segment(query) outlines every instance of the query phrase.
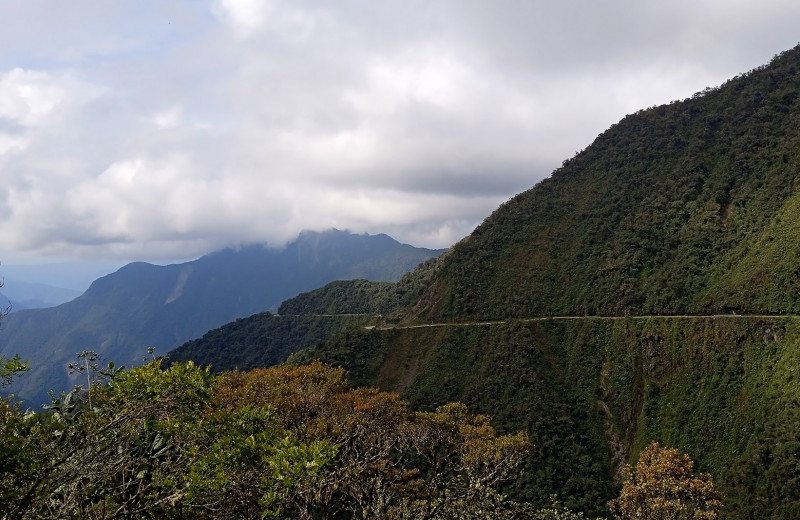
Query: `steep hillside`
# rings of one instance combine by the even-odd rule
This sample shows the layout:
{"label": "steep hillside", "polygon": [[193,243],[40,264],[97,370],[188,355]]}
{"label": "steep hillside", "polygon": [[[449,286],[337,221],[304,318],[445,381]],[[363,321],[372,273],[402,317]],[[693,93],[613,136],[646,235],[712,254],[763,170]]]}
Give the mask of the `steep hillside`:
{"label": "steep hillside", "polygon": [[414,270],[407,273],[395,283],[372,282],[365,280],[348,280],[333,282],[313,291],[301,294],[282,303],[279,309],[279,315],[319,314],[388,314],[387,319],[396,319],[400,313],[419,300],[440,270],[447,253],[419,264]]}
{"label": "steep hillside", "polygon": [[[267,312],[236,320],[206,333],[200,338],[189,341],[168,353],[170,362],[191,361],[200,366],[210,366],[214,372],[238,369],[243,370],[280,364],[298,350],[314,346],[338,332],[347,328],[363,326],[374,322],[376,315],[342,315],[336,316],[302,315],[275,315]],[[382,283],[361,281],[367,283]]]}
{"label": "steep hillside", "polygon": [[621,462],[635,460],[639,450],[653,439],[691,454],[701,470],[712,472],[728,498],[725,519],[800,519],[800,384],[800,196],[796,182],[800,166],[800,46],[775,58],[772,63],[685,101],[641,111],[620,121],[540,184],[502,205],[471,234],[445,255],[423,294],[395,323],[395,328],[345,331],[312,350],[295,355],[294,360],[318,359],[347,367],[354,382],[398,391],[415,406],[424,409],[455,399],[492,416],[509,430],[527,428],[537,448],[537,456],[508,491],[541,502],[554,491],[569,505],[600,514]]}
{"label": "steep hillside", "polygon": [[401,244],[385,235],[359,235],[334,230],[323,233],[306,232],[282,250],[269,249],[259,245],[221,251],[184,264],[161,266],[139,263],[129,264],[115,273],[96,280],[84,294],[72,301],[53,308],[21,311],[4,317],[0,331],[0,355],[11,356],[18,354],[32,362],[33,369],[11,388],[22,398],[41,402],[49,389],[63,390],[71,386],[65,365],[78,353],[87,349],[99,352],[105,359],[128,365],[139,363],[148,346],[154,346],[162,354],[188,340],[235,319],[276,308],[284,300],[337,279],[364,278],[387,281],[396,280],[413,267],[441,252]]}
{"label": "steep hillside", "polygon": [[686,101],[649,109],[624,118],[537,186],[502,205],[449,255],[438,279],[414,311],[418,319],[433,321],[554,315],[647,314],[698,313],[722,311],[769,313],[800,312],[800,227],[800,196],[794,186],[800,167],[800,47],[776,57],[772,63]]}
{"label": "steep hillside", "polygon": [[519,320],[487,325],[458,325],[380,330],[350,329],[314,349],[295,356],[296,361],[315,359],[347,368],[352,383],[400,392],[415,408],[430,409],[446,401],[463,401],[470,409],[490,415],[503,431],[528,430],[535,447],[535,455],[508,490],[511,494],[544,504],[553,492],[571,507],[599,514],[614,491],[614,475],[622,462],[634,460],[637,453],[653,439],[691,454],[700,470],[713,473],[717,485],[727,494],[726,519],[800,519],[800,467],[800,384],[800,318],[751,318],[725,317]]}

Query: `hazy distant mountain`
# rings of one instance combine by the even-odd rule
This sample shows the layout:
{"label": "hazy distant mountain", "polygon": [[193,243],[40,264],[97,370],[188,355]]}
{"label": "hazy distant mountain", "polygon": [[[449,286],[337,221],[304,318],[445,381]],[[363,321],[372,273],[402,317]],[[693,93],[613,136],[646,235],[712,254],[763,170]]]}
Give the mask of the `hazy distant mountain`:
{"label": "hazy distant mountain", "polygon": [[39,284],[76,291],[76,296],[84,292],[94,280],[117,270],[125,264],[123,262],[104,260],[81,260],[54,262],[42,264],[12,264],[6,263],[5,258],[0,257],[0,274],[7,284],[6,289],[10,287],[11,282]]}
{"label": "hazy distant mountain", "polygon": [[149,346],[156,346],[156,353],[165,353],[184,342],[232,320],[266,310],[275,310],[283,300],[338,279],[366,278],[371,280],[394,281],[418,264],[442,252],[404,245],[385,235],[357,235],[335,230],[324,232],[303,232],[297,240],[280,250],[254,245],[220,251],[187,263],[163,266],[140,263],[129,264],[114,273],[96,280],[84,294],[72,301],[52,308],[20,311],[4,318],[0,330],[0,355],[9,356],[17,354],[31,361],[32,369],[10,389],[21,398],[35,402],[41,401],[50,389],[61,390],[71,386],[66,366],[82,350],[93,350],[118,364],[130,365],[139,362]]}
{"label": "hazy distant mountain", "polygon": [[0,294],[0,307],[9,307],[11,312],[28,309],[52,307],[69,301],[79,296],[82,292],[44,284],[23,282],[6,278]]}

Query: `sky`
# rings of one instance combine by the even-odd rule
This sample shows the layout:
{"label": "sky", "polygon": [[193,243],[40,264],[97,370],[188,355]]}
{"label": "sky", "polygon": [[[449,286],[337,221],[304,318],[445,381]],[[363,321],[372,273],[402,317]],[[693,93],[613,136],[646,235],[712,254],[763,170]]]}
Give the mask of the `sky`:
{"label": "sky", "polygon": [[405,243],[432,248],[447,247],[467,235],[504,200],[535,185],[625,114],[686,97],[760,65],[800,42],[800,3],[795,0],[546,1],[534,0],[326,0],[1,0],[0,11],[0,261],[4,265],[75,263],[112,265],[138,260],[160,263],[191,259],[224,247],[259,241],[278,248],[305,229],[345,229],[358,233],[386,233]]}

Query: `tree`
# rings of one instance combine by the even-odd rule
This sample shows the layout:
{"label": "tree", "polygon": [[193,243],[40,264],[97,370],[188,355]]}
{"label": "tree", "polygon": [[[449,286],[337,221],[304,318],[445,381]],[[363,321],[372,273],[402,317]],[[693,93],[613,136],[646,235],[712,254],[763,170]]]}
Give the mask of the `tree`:
{"label": "tree", "polygon": [[[14,479],[11,475],[22,475],[31,460],[32,453],[26,449],[27,445],[27,439],[19,434],[26,420],[19,403],[12,402],[13,397],[0,397],[0,518],[5,518],[6,507],[18,494],[18,489],[9,485]],[[5,388],[10,385],[14,377],[27,370],[29,365],[18,356],[11,358],[0,357],[0,388]]]}
{"label": "tree", "polygon": [[711,475],[705,473],[697,475],[693,475],[693,463],[687,454],[681,454],[678,450],[671,448],[662,448],[657,442],[653,442],[641,453],[635,469],[627,465],[623,475],[623,486],[619,497],[608,503],[616,518],[623,520],[645,519],[650,520],[715,520],[723,504],[723,494],[714,489]]}
{"label": "tree", "polygon": [[395,394],[368,388],[351,389],[342,370],[315,363],[305,366],[281,366],[222,375],[216,405],[222,409],[235,409],[242,406],[267,404],[274,410],[282,425],[305,443],[325,441],[337,448],[336,458],[322,468],[322,476],[309,487],[294,489],[292,511],[300,518],[333,518],[343,514],[350,518],[432,519],[468,518],[467,512],[482,511],[477,517],[485,518],[490,506],[503,498],[496,493],[496,486],[508,478],[529,452],[530,444],[526,434],[497,435],[486,416],[470,414],[462,403],[451,403],[429,413],[414,412]]}
{"label": "tree", "polygon": [[461,518],[514,519],[525,509],[497,493],[496,485],[508,477],[530,448],[526,435],[497,435],[485,416],[469,414],[464,404],[448,404],[431,413],[412,412],[397,395],[368,388],[350,389],[342,370],[316,364],[304,367],[288,366],[217,376],[190,363],[176,363],[165,370],[158,359],[131,370],[108,368],[106,384],[91,380],[91,406],[87,387],[55,397],[45,413],[21,412],[19,407],[0,400],[0,519],[58,518],[104,520],[138,518],[181,519],[254,518],[439,520]]}
{"label": "tree", "polygon": [[[17,355],[12,358],[7,358],[0,355],[0,388],[5,388],[10,385],[14,377],[29,369],[29,364],[22,361],[19,355]],[[10,313],[11,308],[9,303],[9,307],[4,307],[0,306],[0,320]],[[4,286],[4,282],[0,278],[0,290]]]}
{"label": "tree", "polygon": [[5,358],[0,355],[0,388],[4,388],[10,385],[14,377],[29,369],[29,363],[22,361],[19,355],[17,355],[12,358]]}
{"label": "tree", "polygon": [[[54,399],[46,413],[20,413],[18,407],[0,406],[0,518],[60,518],[106,520],[121,518],[264,518],[278,516],[293,487],[309,480],[334,453],[324,442],[306,446],[280,427],[268,407],[244,407],[234,410],[213,410],[210,405],[217,381],[214,375],[189,363],[175,364],[165,371],[157,360],[131,370],[111,370],[108,384],[92,383],[92,406],[88,402],[88,389],[79,389]],[[17,442],[9,451],[6,440]]]}

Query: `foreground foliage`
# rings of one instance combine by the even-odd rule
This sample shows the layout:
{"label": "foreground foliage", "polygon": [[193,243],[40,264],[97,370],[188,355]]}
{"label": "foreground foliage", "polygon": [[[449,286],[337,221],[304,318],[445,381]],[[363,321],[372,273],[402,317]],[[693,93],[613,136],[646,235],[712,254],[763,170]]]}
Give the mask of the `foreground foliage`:
{"label": "foreground foliage", "polygon": [[[526,435],[522,434],[498,436],[485,416],[470,414],[462,403],[450,403],[430,413],[411,412],[398,395],[367,388],[350,389],[342,369],[333,369],[317,363],[307,366],[287,366],[256,370],[247,373],[233,372],[221,376],[216,405],[223,409],[236,409],[246,403],[273,406],[280,424],[305,443],[325,442],[337,447],[336,461],[324,467],[323,476],[310,487],[295,489],[290,509],[302,518],[327,517],[333,513],[343,511],[353,518],[469,518],[472,511],[485,511],[490,504],[494,507],[505,501],[496,493],[496,485],[510,477],[531,448]],[[508,503],[502,506],[512,510],[515,505]]]}
{"label": "foreground foliage", "polygon": [[453,403],[430,413],[411,412],[396,395],[369,389],[350,389],[342,371],[316,364],[303,367],[283,367],[217,376],[190,363],[175,363],[165,371],[157,359],[137,369],[109,371],[109,383],[55,397],[45,413],[25,412],[5,399],[0,401],[0,519],[50,518],[101,519],[128,518],[478,518],[488,511],[523,511],[496,492],[496,485],[509,477],[531,448],[526,435],[498,436],[485,416],[469,414],[464,405]]}
{"label": "foreground foliage", "polygon": [[645,518],[649,520],[715,520],[718,516],[718,511],[722,506],[723,495],[714,489],[710,474],[693,475],[693,463],[686,454],[680,454],[679,450],[664,448],[654,442],[643,451],[635,468],[626,465],[622,491],[619,497],[609,504],[619,520],[632,520]]}
{"label": "foreground foliage", "polygon": [[91,387],[91,406],[86,392],[73,392],[54,399],[47,413],[25,413],[3,401],[2,433],[4,450],[0,459],[0,487],[3,491],[0,518],[217,518],[222,511],[237,518],[255,518],[280,514],[282,501],[294,486],[312,478],[334,452],[326,443],[301,444],[279,426],[268,407],[243,407],[223,412],[208,407],[215,388],[215,377],[188,362],[162,370],[157,360],[140,368],[114,373],[108,385]]}
{"label": "foreground foliage", "polygon": [[[518,468],[533,450],[526,434],[498,435],[486,416],[471,414],[462,403],[449,403],[429,412],[414,412],[395,394],[368,388],[351,389],[343,370],[316,363],[216,375],[187,361],[163,369],[158,359],[134,370],[108,368],[106,385],[90,378],[91,387],[55,398],[44,413],[23,412],[7,398],[0,400],[0,519],[178,519],[255,518],[433,520],[580,520],[585,517],[562,506],[552,495],[549,508],[511,501],[498,491],[500,483],[517,477]],[[653,443],[643,452],[634,472],[629,468],[620,497],[609,504],[619,520],[636,518],[714,520],[722,499],[707,475],[694,476],[688,456]],[[10,377],[26,367],[14,359],[5,374]]]}

